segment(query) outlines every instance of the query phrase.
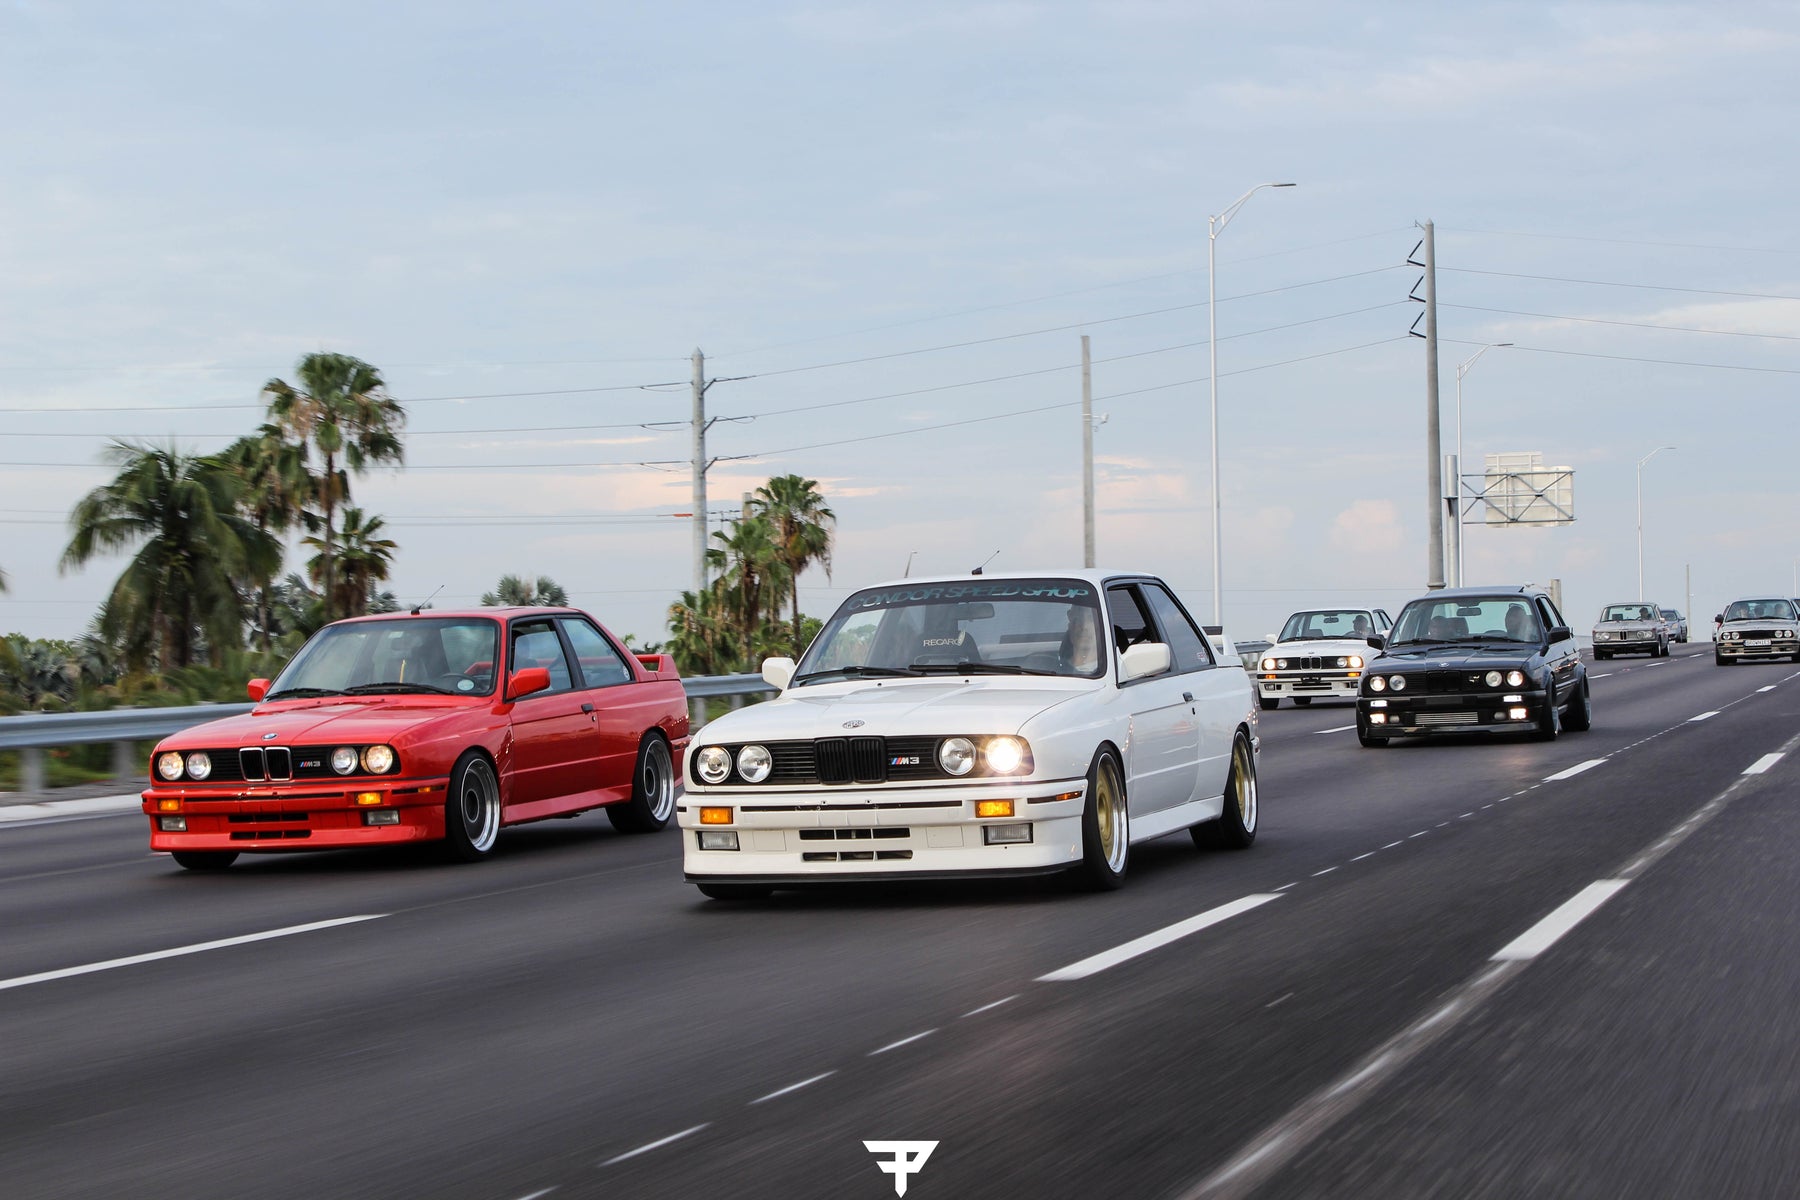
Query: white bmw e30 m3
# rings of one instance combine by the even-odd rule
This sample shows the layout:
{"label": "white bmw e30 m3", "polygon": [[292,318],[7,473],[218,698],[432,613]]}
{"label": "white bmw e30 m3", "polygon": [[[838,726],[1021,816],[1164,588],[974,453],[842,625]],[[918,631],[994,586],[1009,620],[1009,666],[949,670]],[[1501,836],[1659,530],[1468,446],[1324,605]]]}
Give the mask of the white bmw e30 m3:
{"label": "white bmw e30 m3", "polygon": [[686,878],[713,899],[758,898],[781,886],[834,881],[1074,872],[1093,888],[1117,888],[1126,876],[1131,845],[1186,828],[1200,846],[1248,847],[1257,830],[1258,709],[1255,694],[1239,659],[1219,659],[1171,589],[1153,575],[1088,571],[902,579],[859,591],[842,603],[800,660],[769,658],[762,673],[782,694],[714,720],[692,737],[684,762],[686,794],[678,808]]}

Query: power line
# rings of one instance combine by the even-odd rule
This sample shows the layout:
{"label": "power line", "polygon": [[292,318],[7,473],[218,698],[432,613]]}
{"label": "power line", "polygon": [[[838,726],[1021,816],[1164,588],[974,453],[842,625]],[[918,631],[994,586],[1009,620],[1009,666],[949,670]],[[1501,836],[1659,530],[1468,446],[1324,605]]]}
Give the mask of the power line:
{"label": "power line", "polygon": [[[1619,355],[1531,346],[1515,343],[1512,348],[1521,351],[1544,354],[1590,358],[1614,361],[1760,373],[1800,375],[1800,368],[1769,367]],[[1461,339],[1442,339],[1448,342],[1466,345],[1480,345],[1484,343]]]}
{"label": "power line", "polygon": [[1612,238],[1576,235],[1563,235],[1531,232],[1444,228],[1440,226],[1440,232],[1494,236],[1530,238],[1664,248],[1694,249],[1721,252],[1800,254],[1800,249],[1786,248],[1756,247]]}
{"label": "power line", "polygon": [[[392,397],[396,402],[406,405],[498,399],[528,398],[648,390],[671,387],[686,387],[685,382],[666,382],[599,386],[578,388],[444,396],[410,397]],[[267,409],[264,403],[221,402],[217,403],[170,405],[38,407],[0,407],[0,414],[45,414],[49,413],[221,411]]]}
{"label": "power line", "polygon": [[1470,268],[1448,267],[1440,265],[1438,270],[1479,275],[1644,290],[1662,291],[1741,298],[1800,301],[1800,296],[1697,288],[1668,285],[1645,284],[1548,276]]}
{"label": "power line", "polygon": [[1533,312],[1439,302],[1441,307],[1554,320],[1653,330],[1793,341],[1800,341],[1800,335],[1790,335],[1655,324],[1647,322],[1634,322]]}

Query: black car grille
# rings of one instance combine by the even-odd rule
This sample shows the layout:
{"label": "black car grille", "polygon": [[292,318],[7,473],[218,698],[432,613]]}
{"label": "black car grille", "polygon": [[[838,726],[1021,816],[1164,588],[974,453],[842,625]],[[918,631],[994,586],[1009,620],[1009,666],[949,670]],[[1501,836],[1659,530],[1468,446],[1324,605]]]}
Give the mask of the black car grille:
{"label": "black car grille", "polygon": [[1444,694],[1465,692],[1482,686],[1482,673],[1435,670],[1425,673],[1424,692],[1430,694]]}
{"label": "black car grille", "polygon": [[347,779],[367,775],[359,761],[357,769],[345,777],[332,770],[329,761],[334,746],[308,747],[259,746],[238,748],[218,748],[205,750],[213,766],[207,778],[201,781],[183,780],[189,783],[282,783],[294,780],[319,779]]}
{"label": "black car grille", "polygon": [[840,785],[919,781],[947,778],[937,764],[938,737],[904,737],[888,738],[869,736],[765,744],[771,755],[772,769],[764,784],[813,784]]}

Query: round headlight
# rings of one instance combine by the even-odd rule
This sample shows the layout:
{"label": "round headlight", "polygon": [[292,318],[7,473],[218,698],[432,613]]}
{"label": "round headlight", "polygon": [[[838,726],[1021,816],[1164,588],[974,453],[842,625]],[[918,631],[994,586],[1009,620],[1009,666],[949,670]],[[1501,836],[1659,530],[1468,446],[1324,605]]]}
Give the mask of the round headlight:
{"label": "round headlight", "polygon": [[1287,669],[1289,665],[1288,659],[1277,659],[1277,669]]}
{"label": "round headlight", "polygon": [[983,757],[988,769],[997,774],[1010,774],[1019,770],[1025,759],[1025,746],[1019,739],[1008,736],[991,738],[984,744]]}
{"label": "round headlight", "polygon": [[724,748],[716,746],[708,746],[700,749],[695,755],[694,764],[696,772],[702,782],[715,785],[724,782],[731,772],[731,756]]}
{"label": "round headlight", "polygon": [[1523,672],[1516,670],[1508,672],[1506,676],[1506,684],[1510,687],[1519,687],[1524,685],[1526,678]]}
{"label": "round headlight", "polygon": [[1364,665],[1364,661],[1362,657],[1358,655],[1350,655],[1344,664],[1351,669],[1361,669]]}
{"label": "round headlight", "polygon": [[954,776],[966,775],[973,769],[975,761],[975,747],[969,739],[961,737],[950,737],[940,743],[937,754],[938,764],[947,774]]}
{"label": "round headlight", "polygon": [[1389,686],[1396,692],[1405,690],[1406,684],[1406,680],[1404,676],[1396,674],[1389,677],[1388,680]]}
{"label": "round headlight", "polygon": [[182,754],[175,752],[168,752],[157,757],[157,772],[164,780],[173,781],[179,779],[183,773],[184,761]]}
{"label": "round headlight", "polygon": [[388,745],[374,745],[364,749],[362,756],[362,763],[366,771],[373,774],[385,774],[395,766],[396,756],[394,750]]}
{"label": "round headlight", "polygon": [[212,765],[210,756],[203,752],[195,752],[187,755],[185,762],[186,770],[190,777],[196,780],[203,780],[210,776]]}
{"label": "round headlight", "polygon": [[1339,657],[1334,661],[1337,668],[1347,668],[1350,664],[1350,660],[1346,657]]}
{"label": "round headlight", "polygon": [[358,751],[352,747],[340,747],[333,750],[330,757],[330,764],[333,771],[341,775],[345,775],[355,771],[359,760]]}
{"label": "round headlight", "polygon": [[739,750],[736,761],[739,774],[748,783],[759,783],[767,779],[772,769],[772,756],[764,746],[752,744],[744,746]]}
{"label": "round headlight", "polygon": [[1387,682],[1383,677],[1377,676],[1369,676],[1368,681],[1369,689],[1373,692],[1381,692],[1387,690]]}
{"label": "round headlight", "polygon": [[1261,669],[1266,671],[1276,669],[1276,660],[1272,658],[1263,658],[1260,663]]}
{"label": "round headlight", "polygon": [[1503,681],[1503,675],[1500,671],[1492,670],[1486,673],[1484,677],[1485,684],[1490,687],[1500,687]]}

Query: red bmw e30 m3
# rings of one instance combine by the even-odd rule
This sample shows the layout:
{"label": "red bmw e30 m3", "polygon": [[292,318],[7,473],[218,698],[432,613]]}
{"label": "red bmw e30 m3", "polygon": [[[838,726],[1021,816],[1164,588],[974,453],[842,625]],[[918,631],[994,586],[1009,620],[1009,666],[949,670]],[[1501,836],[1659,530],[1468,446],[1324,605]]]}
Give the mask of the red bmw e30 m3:
{"label": "red bmw e30 m3", "polygon": [[672,815],[689,725],[684,689],[669,655],[631,653],[589,614],[569,608],[487,608],[468,611],[388,614],[338,621],[314,634],[275,681],[251,680],[252,712],[187,729],[160,742],[151,761],[151,787],[142,794],[154,851],[166,851],[189,870],[222,869],[243,852],[278,852],[440,840],[452,858],[474,862],[492,853],[501,827],[603,807],[615,827],[633,833],[662,829]]}

